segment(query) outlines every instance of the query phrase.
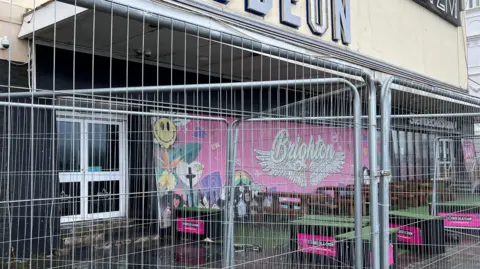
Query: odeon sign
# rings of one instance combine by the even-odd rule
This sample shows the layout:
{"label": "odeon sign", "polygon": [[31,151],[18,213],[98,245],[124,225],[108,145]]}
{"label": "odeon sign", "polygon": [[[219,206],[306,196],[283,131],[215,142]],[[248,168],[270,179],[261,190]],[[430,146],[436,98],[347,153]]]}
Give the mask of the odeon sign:
{"label": "odeon sign", "polygon": [[[296,5],[300,1],[306,1],[306,15],[308,26],[313,34],[321,36],[325,34],[328,28],[328,0],[280,0],[280,23],[295,28],[299,28],[301,25],[301,17],[292,13],[292,5]],[[331,0],[332,39],[335,41],[341,40],[343,44],[347,45],[351,43],[350,9],[350,0]],[[275,0],[245,0],[245,11],[262,17],[272,12],[273,2]],[[216,1],[227,5],[231,0],[216,0]]]}

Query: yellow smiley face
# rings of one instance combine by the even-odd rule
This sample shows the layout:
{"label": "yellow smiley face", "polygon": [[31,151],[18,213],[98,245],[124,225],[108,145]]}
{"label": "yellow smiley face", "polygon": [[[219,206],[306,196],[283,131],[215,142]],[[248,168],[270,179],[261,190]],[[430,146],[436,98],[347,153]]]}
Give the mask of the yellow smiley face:
{"label": "yellow smiley face", "polygon": [[168,119],[164,118],[159,118],[156,122],[154,126],[154,134],[155,138],[160,145],[166,149],[167,149],[175,142],[177,133],[176,127],[172,121]]}

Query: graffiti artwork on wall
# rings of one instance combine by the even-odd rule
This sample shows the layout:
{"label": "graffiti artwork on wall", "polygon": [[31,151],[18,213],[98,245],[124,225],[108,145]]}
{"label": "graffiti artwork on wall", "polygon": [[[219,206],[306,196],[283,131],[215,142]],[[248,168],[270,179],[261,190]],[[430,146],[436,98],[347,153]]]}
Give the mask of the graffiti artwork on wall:
{"label": "graffiti artwork on wall", "polygon": [[[227,138],[221,134],[226,133],[226,124],[201,120],[181,120],[177,118],[152,118],[154,163],[155,167],[155,176],[159,215],[165,228],[170,226],[170,217],[173,209],[185,206],[219,209],[223,203],[222,198],[222,187],[225,182],[224,178],[226,158],[225,143]],[[218,146],[215,148],[210,146],[214,144]]]}
{"label": "graffiti artwork on wall", "polygon": [[[318,187],[329,186],[346,186],[354,183],[354,167],[353,160],[354,144],[353,127],[337,127],[325,125],[289,122],[267,121],[242,122],[239,126],[238,142],[236,146],[236,170],[247,171],[255,183],[261,186],[264,191],[273,188],[278,192],[301,193],[315,193]],[[362,167],[369,169],[368,138],[368,130],[362,130]],[[380,151],[379,139],[377,139],[377,150]],[[369,180],[367,175],[365,181]]]}
{"label": "graffiti artwork on wall", "polygon": [[[246,122],[238,125],[238,141],[236,145],[235,173],[232,179],[235,214],[237,218],[246,220],[261,209],[272,205],[271,197],[260,197],[259,193],[269,192],[314,193],[319,186],[346,186],[353,183],[353,128],[296,123],[272,122]],[[225,123],[206,120],[183,120],[173,118],[152,118],[153,136],[153,147],[159,214],[166,217],[179,206],[215,209],[221,209],[225,204],[225,191],[227,155],[227,127]],[[366,139],[362,139],[362,151],[367,154],[362,154],[362,164],[366,183],[368,184],[368,146]],[[367,137],[367,131],[362,129],[362,137]]]}
{"label": "graffiti artwork on wall", "polygon": [[246,171],[242,170],[238,170],[235,172],[234,187],[235,187],[234,196],[235,214],[238,219],[247,220],[252,215],[257,213],[256,211],[258,208],[261,201],[259,201],[258,193],[262,190],[262,186],[254,181],[251,175]]}

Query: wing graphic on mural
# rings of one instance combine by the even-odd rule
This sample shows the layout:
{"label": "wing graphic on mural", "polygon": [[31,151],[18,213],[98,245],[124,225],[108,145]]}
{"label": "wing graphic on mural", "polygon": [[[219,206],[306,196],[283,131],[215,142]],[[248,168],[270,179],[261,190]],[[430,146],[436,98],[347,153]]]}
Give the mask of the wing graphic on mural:
{"label": "wing graphic on mural", "polygon": [[287,178],[300,186],[304,187],[307,186],[306,173],[306,167],[305,163],[297,161],[297,162],[288,160],[281,162],[274,162],[271,157],[271,151],[258,150],[253,150],[257,153],[256,158],[260,161],[259,164],[263,167],[263,171],[268,173],[268,175],[273,176],[279,176]]}
{"label": "wing graphic on mural", "polygon": [[322,182],[325,177],[331,174],[338,173],[342,168],[345,162],[345,156],[343,152],[335,152],[332,159],[327,158],[320,160],[310,162],[310,182],[313,186],[317,185]]}

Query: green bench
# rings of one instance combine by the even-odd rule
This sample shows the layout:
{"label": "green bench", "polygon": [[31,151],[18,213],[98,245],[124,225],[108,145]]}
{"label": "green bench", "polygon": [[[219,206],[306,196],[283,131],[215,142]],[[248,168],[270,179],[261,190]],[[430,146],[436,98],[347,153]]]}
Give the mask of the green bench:
{"label": "green bench", "polygon": [[[353,217],[343,216],[339,216],[319,215],[305,215],[298,218],[300,220],[313,220],[330,222],[334,223],[339,222],[355,223],[355,218]],[[370,221],[369,217],[362,217],[362,226],[366,226],[368,225]]]}

